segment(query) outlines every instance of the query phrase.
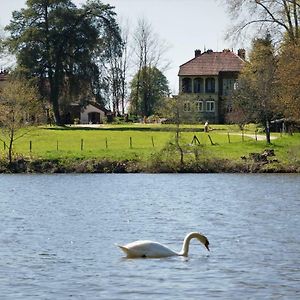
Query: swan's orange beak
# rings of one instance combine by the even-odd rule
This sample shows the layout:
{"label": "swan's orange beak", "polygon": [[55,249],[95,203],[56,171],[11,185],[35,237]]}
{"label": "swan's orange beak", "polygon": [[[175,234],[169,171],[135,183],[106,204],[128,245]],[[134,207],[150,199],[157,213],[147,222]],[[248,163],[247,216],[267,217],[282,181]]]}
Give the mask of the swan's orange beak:
{"label": "swan's orange beak", "polygon": [[209,251],[210,251],[209,247],[209,243],[208,240],[205,244],[206,249]]}

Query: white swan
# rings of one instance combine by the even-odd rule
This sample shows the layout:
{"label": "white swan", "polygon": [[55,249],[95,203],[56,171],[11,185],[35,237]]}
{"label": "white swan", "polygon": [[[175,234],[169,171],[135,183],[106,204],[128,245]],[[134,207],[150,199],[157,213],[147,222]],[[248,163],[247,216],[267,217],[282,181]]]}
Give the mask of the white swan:
{"label": "white swan", "polygon": [[164,245],[157,242],[149,241],[145,240],[141,240],[130,243],[123,246],[116,245],[121,248],[124,253],[126,254],[127,258],[159,258],[173,256],[183,256],[188,257],[189,246],[191,239],[195,238],[199,240],[206,248],[209,252],[209,242],[207,238],[203,235],[197,232],[190,232],[185,238],[183,242],[182,250],[180,252],[176,252],[172,250]]}

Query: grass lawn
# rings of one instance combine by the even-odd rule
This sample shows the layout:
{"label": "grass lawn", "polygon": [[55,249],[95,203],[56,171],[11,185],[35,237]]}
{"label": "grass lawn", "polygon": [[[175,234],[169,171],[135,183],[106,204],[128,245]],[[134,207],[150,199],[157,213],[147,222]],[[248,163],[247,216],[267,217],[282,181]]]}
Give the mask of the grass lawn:
{"label": "grass lawn", "polygon": [[[151,154],[158,152],[174,139],[174,127],[167,125],[139,125],[132,124],[128,125],[104,125],[99,128],[61,127],[45,127],[35,128],[22,138],[16,141],[14,147],[15,154],[20,154],[37,158],[53,159],[60,158],[86,159],[87,158],[108,158],[118,160],[132,159],[147,160]],[[244,139],[242,139],[241,132],[236,125],[211,125],[212,130],[208,134],[203,132],[203,126],[188,125],[182,126],[185,131],[181,133],[181,143],[184,145],[190,145],[195,134],[199,140],[201,145],[201,153],[207,157],[212,157],[225,158],[233,160],[239,160],[241,156],[247,156],[252,152],[261,152],[266,148],[274,148],[277,159],[288,164],[291,160],[300,161],[300,134],[288,135],[281,136],[277,133],[271,135],[276,137],[268,147],[264,141],[258,141],[246,135],[251,134],[254,136],[255,126],[250,126],[246,129]],[[4,155],[4,150],[1,146],[2,155]],[[32,148],[30,153],[30,140]]]}

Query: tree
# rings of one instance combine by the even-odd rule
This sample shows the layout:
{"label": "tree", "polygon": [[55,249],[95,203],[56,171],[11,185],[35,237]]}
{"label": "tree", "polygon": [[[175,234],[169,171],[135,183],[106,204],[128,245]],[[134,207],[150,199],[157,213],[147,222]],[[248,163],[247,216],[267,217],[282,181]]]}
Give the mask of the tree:
{"label": "tree", "polygon": [[155,112],[155,108],[159,105],[161,99],[168,96],[169,93],[168,82],[166,78],[162,73],[162,72],[155,67],[148,67],[146,66],[139,71],[134,77],[131,82],[131,87],[130,104],[131,102],[130,110],[133,114],[137,114],[142,115],[147,117],[151,115]]}
{"label": "tree", "polygon": [[278,65],[277,72],[277,80],[279,95],[278,110],[282,112],[286,118],[290,118],[296,120],[300,120],[300,46],[289,43],[284,43],[281,48]]}
{"label": "tree", "polygon": [[238,111],[243,119],[247,117],[248,122],[252,121],[261,123],[264,127],[266,134],[267,143],[270,143],[270,122],[274,114],[277,95],[275,75],[277,62],[275,57],[274,50],[270,36],[263,39],[256,39],[253,41],[252,50],[249,56],[249,62],[245,64],[245,65],[238,80],[238,88],[234,91],[233,98],[233,111]]}
{"label": "tree", "polygon": [[[133,35],[134,44],[133,45],[133,51],[135,59],[135,64],[137,69],[135,81],[135,96],[130,98],[132,99],[131,106],[133,112],[145,114],[143,116],[149,116],[149,108],[153,105],[150,103],[152,99],[149,94],[152,78],[152,72],[149,72],[155,68],[161,71],[165,71],[169,64],[169,62],[165,60],[164,56],[167,49],[166,45],[154,32],[149,22],[145,19],[139,19],[137,26]],[[142,109],[138,106],[141,102],[144,106]]]}
{"label": "tree", "polygon": [[[273,36],[279,34],[286,33],[290,41],[291,41],[295,44],[299,44],[299,39],[300,33],[299,29],[300,17],[300,0],[222,0],[226,5],[234,23],[232,30],[234,34],[240,34],[241,32],[246,30],[250,27],[256,32],[270,32]],[[279,39],[282,40],[282,34]]]}
{"label": "tree", "polygon": [[111,53],[109,60],[109,72],[110,92],[111,99],[113,111],[115,115],[119,115],[121,113],[123,116],[125,113],[125,109],[127,93],[128,63],[129,65],[129,27],[128,22],[126,25],[122,26],[121,30],[122,46],[120,55],[118,56],[113,53]]}
{"label": "tree", "polygon": [[102,91],[108,88],[104,76],[103,66],[111,54],[119,55],[121,42],[118,26],[115,19],[115,14],[112,6],[103,4],[98,0],[88,0],[86,4],[78,8],[69,0],[26,0],[27,7],[19,11],[14,11],[12,20],[5,30],[10,31],[10,37],[6,40],[6,44],[12,52],[16,54],[18,66],[30,77],[38,77],[41,90],[45,91],[44,95],[48,97],[52,105],[56,123],[61,125],[61,108],[66,94],[73,100],[80,97],[84,100],[88,95],[93,95],[99,102],[103,101]]}
{"label": "tree", "polygon": [[[160,105],[157,109],[156,113],[161,117],[167,118],[168,121],[175,124],[175,149],[179,152],[180,156],[180,164],[183,165],[184,161],[185,146],[182,142],[181,135],[181,124],[192,123],[198,121],[199,116],[199,112],[196,106],[197,97],[191,95],[187,95],[181,94],[172,98],[168,97],[163,98]],[[193,149],[196,151],[194,156],[198,156],[196,155],[198,149]]]}
{"label": "tree", "polygon": [[29,131],[31,126],[43,118],[41,102],[39,99],[37,87],[34,86],[27,81],[18,79],[19,80],[12,80],[5,84],[0,94],[0,126],[2,130],[3,139],[0,139],[7,145],[8,153],[8,159],[10,164],[12,163],[14,142],[25,135]]}

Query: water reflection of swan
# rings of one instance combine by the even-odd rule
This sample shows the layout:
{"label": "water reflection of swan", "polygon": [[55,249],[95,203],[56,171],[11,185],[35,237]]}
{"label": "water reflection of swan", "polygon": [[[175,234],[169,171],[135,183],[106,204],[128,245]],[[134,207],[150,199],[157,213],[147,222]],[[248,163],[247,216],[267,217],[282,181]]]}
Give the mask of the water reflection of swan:
{"label": "water reflection of swan", "polygon": [[190,232],[185,238],[183,242],[182,250],[180,252],[176,252],[172,250],[164,245],[157,242],[142,240],[136,241],[123,246],[116,245],[121,248],[124,253],[126,254],[127,258],[157,258],[173,256],[188,256],[189,246],[191,239],[196,238],[205,246],[208,251],[209,249],[209,242],[207,238],[203,235],[197,232]]}

